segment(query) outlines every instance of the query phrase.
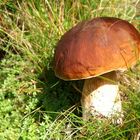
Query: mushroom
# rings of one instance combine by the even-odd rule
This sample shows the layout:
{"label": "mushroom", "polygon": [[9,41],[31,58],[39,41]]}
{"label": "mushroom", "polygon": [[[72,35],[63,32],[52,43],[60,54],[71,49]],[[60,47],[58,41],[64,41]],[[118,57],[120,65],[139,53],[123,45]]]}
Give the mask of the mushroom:
{"label": "mushroom", "polygon": [[135,65],[140,55],[140,34],[133,25],[126,21],[118,18],[110,17],[99,17],[88,21],[81,22],[64,34],[58,43],[55,51],[54,60],[54,67],[55,75],[61,79],[68,81],[69,80],[76,80],[85,79],[82,94],[81,101],[83,113],[83,119],[87,120],[93,116],[98,118],[102,117],[109,118],[117,117],[117,123],[122,123],[123,116],[121,99],[119,92],[119,84],[117,74],[118,71],[124,71]]}

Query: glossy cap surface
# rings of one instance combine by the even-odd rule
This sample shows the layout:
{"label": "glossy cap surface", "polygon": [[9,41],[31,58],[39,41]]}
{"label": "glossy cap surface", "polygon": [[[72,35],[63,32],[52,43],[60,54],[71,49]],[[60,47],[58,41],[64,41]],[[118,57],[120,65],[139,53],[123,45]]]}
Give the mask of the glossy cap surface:
{"label": "glossy cap surface", "polygon": [[64,34],[58,43],[55,51],[54,62],[54,69],[56,76],[64,80],[74,80],[85,79],[93,77],[112,71],[117,70],[126,69],[134,65],[139,58],[140,54],[140,33],[135,29],[133,25],[124,20],[116,18],[108,17],[103,17],[99,18],[96,18],[92,20],[81,22]]}

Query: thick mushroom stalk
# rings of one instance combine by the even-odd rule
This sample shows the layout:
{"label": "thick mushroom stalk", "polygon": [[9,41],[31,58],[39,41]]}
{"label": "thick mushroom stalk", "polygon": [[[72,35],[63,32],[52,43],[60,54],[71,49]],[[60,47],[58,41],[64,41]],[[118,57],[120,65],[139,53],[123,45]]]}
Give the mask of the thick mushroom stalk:
{"label": "thick mushroom stalk", "polygon": [[92,116],[96,116],[98,118],[106,117],[107,118],[112,118],[113,123],[121,124],[122,122],[122,105],[120,96],[119,91],[116,72],[111,72],[106,74],[105,74],[101,77],[86,79],[84,84],[81,101],[83,110],[83,119],[86,120],[90,119]]}

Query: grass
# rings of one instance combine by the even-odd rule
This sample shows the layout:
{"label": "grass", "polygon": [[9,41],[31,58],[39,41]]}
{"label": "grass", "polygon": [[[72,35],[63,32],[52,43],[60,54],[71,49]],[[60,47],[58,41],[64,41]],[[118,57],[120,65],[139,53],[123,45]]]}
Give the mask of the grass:
{"label": "grass", "polygon": [[26,1],[22,0],[8,0],[4,1],[0,0],[0,79],[0,139],[3,140],[65,140],[73,139],[78,140],[80,139],[85,140],[130,140],[134,138],[140,130],[140,89],[139,85],[140,81],[140,65],[138,61],[137,66],[123,75],[121,80],[120,87],[124,100],[123,105],[125,117],[123,125],[112,125],[109,120],[101,121],[95,120],[92,122],[84,122],[81,118],[80,98],[81,94],[74,88],[75,86],[82,90],[83,81],[65,82],[55,77],[53,70],[53,60],[54,50],[58,41],[63,33],[82,20],[89,19],[99,16],[112,16],[121,18],[133,23],[136,28],[140,30],[140,18],[136,10],[137,5],[140,1],[136,0],[132,4],[131,0],[79,0],[75,1],[71,0],[62,1],[54,0],[30,0]]}

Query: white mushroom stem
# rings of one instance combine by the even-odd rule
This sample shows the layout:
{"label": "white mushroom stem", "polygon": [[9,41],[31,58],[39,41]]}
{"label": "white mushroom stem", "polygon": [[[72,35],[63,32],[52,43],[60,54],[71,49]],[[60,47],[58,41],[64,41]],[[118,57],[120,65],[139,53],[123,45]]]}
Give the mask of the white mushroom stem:
{"label": "white mushroom stem", "polygon": [[101,77],[86,79],[84,85],[83,89],[81,102],[83,110],[83,119],[86,120],[87,120],[92,117],[90,116],[95,116],[100,118],[104,117],[109,118],[116,118],[115,123],[122,123],[122,116],[121,118],[122,112],[122,105],[120,96],[119,91],[116,72],[111,72],[106,74],[105,74]]}

